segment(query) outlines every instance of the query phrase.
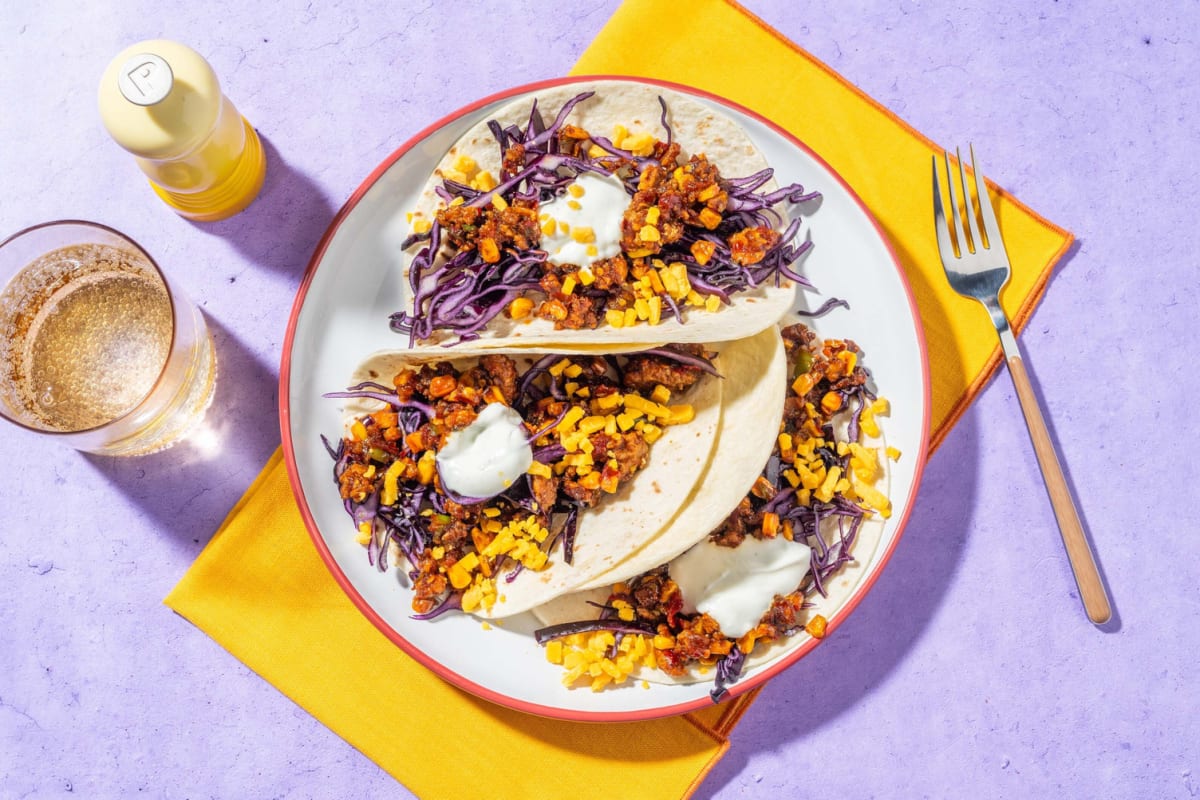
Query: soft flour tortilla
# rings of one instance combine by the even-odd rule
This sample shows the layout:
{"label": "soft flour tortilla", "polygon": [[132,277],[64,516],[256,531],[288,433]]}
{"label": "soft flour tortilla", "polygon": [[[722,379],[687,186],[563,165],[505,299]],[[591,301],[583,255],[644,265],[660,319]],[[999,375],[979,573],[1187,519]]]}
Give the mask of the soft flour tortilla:
{"label": "soft flour tortilla", "polygon": [[671,522],[668,530],[651,540],[612,569],[581,585],[580,589],[611,586],[615,582],[636,576],[671,560],[701,540],[729,514],[749,491],[760,474],[776,443],[780,426],[769,421],[782,419],[787,382],[786,359],[783,343],[777,329],[773,326],[751,338],[731,343],[726,350],[731,357],[723,361],[724,384],[721,416],[716,447],[687,504]]}
{"label": "soft flour tortilla", "polygon": [[[687,472],[666,476],[660,491],[646,492],[647,504],[640,509],[644,517],[631,528],[617,527],[619,519],[582,515],[573,564],[555,563],[549,569],[532,574],[532,580],[497,587],[503,598],[491,609],[491,616],[506,616],[541,606],[553,598],[589,586],[609,584],[624,577],[632,577],[683,552],[723,520],[753,484],[770,455],[779,426],[762,424],[762,419],[781,419],[786,378],[782,340],[774,326],[750,338],[722,344],[716,363],[723,377],[720,419],[710,441],[701,441],[702,429],[685,426],[666,428],[667,434],[678,433],[681,447],[704,456],[702,469],[692,473],[693,461],[686,462]],[[643,470],[631,482],[639,492],[648,488]],[[666,435],[651,448],[651,464],[665,439]],[[651,536],[651,523],[660,525]],[[585,531],[582,521],[586,519],[591,527]]]}
{"label": "soft flour tortilla", "polygon": [[[745,177],[770,166],[746,132],[732,119],[689,96],[666,88],[612,80],[569,84],[536,92],[537,105],[548,126],[565,102],[582,92],[593,91],[597,94],[575,106],[566,121],[599,136],[611,137],[615,125],[623,125],[632,133],[648,132],[665,141],[667,134],[661,123],[660,95],[667,104],[667,117],[675,141],[681,145],[683,158],[702,153],[716,164],[725,178]],[[604,322],[595,330],[556,330],[552,321],[540,319],[514,321],[499,314],[470,345],[515,347],[549,342],[569,349],[584,344],[617,344],[635,342],[710,342],[732,340],[750,336],[774,324],[792,307],[796,289],[790,281],[782,281],[780,286],[762,286],[733,296],[731,304],[712,313],[698,308],[683,309],[684,324],[671,317],[656,326],[643,324],[617,329]],[[502,160],[499,147],[484,120],[468,131],[445,155],[427,185],[415,213],[431,221],[441,202],[434,189],[441,185],[440,170],[449,169],[460,155],[468,155],[483,169],[498,177]],[[533,98],[525,97],[500,109],[492,118],[506,127],[514,123],[524,128],[529,118]],[[457,336],[450,331],[437,331],[422,345],[453,341]],[[412,259],[422,245],[417,245],[404,255],[403,263],[406,276]],[[772,179],[761,190],[769,191],[777,186]]]}
{"label": "soft flour tortilla", "polygon": [[[852,549],[855,560],[845,565],[825,583],[826,596],[815,593],[807,599],[814,604],[808,611],[808,618],[818,614],[830,619],[843,608],[873,564],[885,529],[884,520],[877,514],[863,520]],[[680,554],[683,549],[670,558],[651,563],[636,572],[612,571],[613,579],[586,589],[557,597],[532,611],[544,626],[597,618],[596,604],[603,604],[608,600],[612,583],[636,576],[667,562]],[[791,653],[813,637],[802,630],[792,635],[768,644],[758,644],[743,664],[742,677],[775,662]],[[711,682],[715,676],[714,668],[701,669],[693,664],[683,676],[672,676],[660,670],[638,667],[631,677],[658,683],[684,683]],[[891,481],[890,463],[884,454],[887,442],[881,437],[862,441],[865,446],[877,448],[880,454],[880,466],[883,473],[875,487],[890,497]],[[836,522],[830,517],[821,528],[827,542],[834,542],[838,534]],[[711,488],[705,479],[697,489],[697,495]],[[715,457],[719,457],[721,443],[719,439]]]}
{"label": "soft flour tortilla", "polygon": [[[665,426],[663,435],[650,447],[648,465],[623,484],[615,495],[605,496],[596,507],[581,510],[571,565],[562,561],[561,546],[551,552],[548,567],[539,571],[524,570],[509,584],[501,577],[496,580],[498,600],[488,616],[500,617],[523,612],[604,572],[658,534],[685,503],[709,462],[718,435],[724,379],[706,375],[685,394],[678,395],[678,402],[689,402],[695,410],[695,418],[687,424]],[[400,370],[438,361],[449,361],[460,369],[472,365],[482,354],[495,353],[496,349],[464,348],[419,348],[414,350],[376,353],[355,369],[349,385],[371,380],[387,385]],[[351,398],[343,408],[347,421],[382,407],[382,402]],[[504,352],[515,361],[520,374],[545,353]],[[725,369],[726,357],[719,354],[713,363],[719,371]],[[750,473],[759,467],[749,464],[744,471]]]}

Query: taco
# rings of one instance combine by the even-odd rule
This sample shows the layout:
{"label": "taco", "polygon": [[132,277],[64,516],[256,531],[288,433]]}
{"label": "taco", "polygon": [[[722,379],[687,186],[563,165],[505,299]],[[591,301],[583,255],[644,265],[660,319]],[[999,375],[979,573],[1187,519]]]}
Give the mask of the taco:
{"label": "taco", "polygon": [[[720,345],[721,407],[718,426],[710,450],[694,439],[700,431],[679,431],[685,440],[690,435],[697,448],[706,451],[706,459],[700,473],[682,473],[666,478],[675,484],[669,490],[660,484],[651,500],[657,507],[633,529],[617,529],[577,547],[588,547],[586,565],[543,571],[524,583],[505,588],[505,597],[491,609],[491,616],[505,616],[537,608],[556,597],[595,585],[610,585],[616,576],[633,576],[678,554],[706,536],[707,531],[720,522],[753,485],[775,442],[775,431],[761,419],[780,416],[785,378],[783,342],[774,327],[748,338]],[[645,529],[658,522],[666,512],[670,517],[654,535],[645,535]]]}
{"label": "taco", "polygon": [[[376,354],[356,370],[350,390],[326,395],[346,400],[347,432],[332,451],[336,482],[370,560],[383,571],[392,563],[409,573],[416,616],[425,618],[455,608],[483,615],[504,616],[547,601],[559,585],[572,588],[607,570],[665,529],[706,469],[718,435],[724,382],[719,376],[734,344],[713,356],[704,345],[681,345],[623,354],[599,356],[435,348]],[[757,466],[744,470],[751,481]]]}
{"label": "taco", "polygon": [[473,340],[480,346],[553,345],[570,348],[638,342],[709,342],[744,338],[774,324],[793,305],[796,284],[807,284],[794,267],[811,242],[799,238],[798,206],[818,198],[798,184],[777,188],[770,165],[745,131],[729,116],[685,93],[628,81],[606,80],[541,90],[508,105],[467,132],[443,158],[412,215],[413,233],[403,245],[412,306],[394,313],[390,324],[418,344]]}
{"label": "taco", "polygon": [[[874,415],[886,412],[886,402],[872,396],[857,346],[851,341],[821,341],[802,324],[782,331],[793,371],[774,451],[751,489],[702,541],[656,565],[635,558],[624,565],[646,568],[635,574],[625,568],[609,571],[609,585],[561,596],[534,610],[545,626],[535,634],[547,646],[549,659],[567,666],[566,684],[588,678],[595,689],[630,676],[661,683],[715,680],[714,701],[748,668],[758,668],[785,655],[809,637],[822,638],[827,620],[819,611],[835,607],[847,597],[882,532],[882,520],[891,514],[887,495],[887,459],[899,455],[886,450]],[[582,665],[600,664],[600,682]],[[697,494],[710,488],[702,481]]]}

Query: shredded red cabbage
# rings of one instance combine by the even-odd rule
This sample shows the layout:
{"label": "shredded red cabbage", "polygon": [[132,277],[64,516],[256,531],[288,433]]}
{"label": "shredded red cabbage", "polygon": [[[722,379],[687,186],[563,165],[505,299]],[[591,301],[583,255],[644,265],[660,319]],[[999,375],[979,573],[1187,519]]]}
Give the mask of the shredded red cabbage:
{"label": "shredded red cabbage", "polygon": [[544,627],[534,631],[535,641],[540,645],[552,640],[579,633],[584,633],[604,630],[622,633],[653,636],[655,632],[645,627],[616,619],[592,619],[563,623]]}
{"label": "shredded red cabbage", "polygon": [[[391,314],[391,329],[408,335],[410,343],[431,338],[436,330],[452,331],[460,341],[471,340],[514,299],[528,291],[538,291],[547,254],[541,250],[505,250],[497,263],[487,264],[475,249],[460,252],[439,264],[437,260],[442,242],[441,224],[435,218],[429,231],[407,237],[402,248],[425,242],[410,264],[409,280],[413,298],[412,309]],[[712,231],[689,230],[680,240],[664,248],[661,258],[686,265],[691,286],[701,295],[715,295],[727,304],[736,292],[788,279],[806,287],[811,284],[792,267],[811,246],[811,241],[795,242],[801,222],[796,218],[786,227],[781,239],[759,263],[746,266],[733,263],[727,240],[732,233],[752,226],[779,227],[783,218],[777,207],[785,203],[796,207],[820,196],[795,183],[766,194],[758,191],[774,174],[770,167],[748,177],[720,179],[728,195],[728,210],[722,222]],[[590,137],[606,154],[599,159],[562,153],[558,134],[572,108],[595,93],[586,91],[567,101],[547,127],[535,101],[525,128],[503,127],[494,120],[487,123],[501,154],[519,142],[525,149],[524,165],[514,172],[502,171],[499,185],[486,192],[444,179],[436,191],[447,204],[459,198],[469,207],[486,207],[496,195],[510,201],[521,198],[545,202],[560,194],[583,172],[618,176],[631,196],[636,192],[641,172],[656,162],[617,147],[600,135]],[[716,249],[704,265],[698,262],[689,249],[699,238],[712,243]],[[667,295],[663,316],[681,318],[679,306]],[[671,142],[674,134],[667,123],[667,103],[660,97],[662,123]],[[630,166],[612,172],[599,161],[612,158]]]}
{"label": "shredded red cabbage", "polygon": [[720,701],[727,692],[727,687],[733,684],[740,678],[745,659],[745,655],[735,643],[729,652],[716,664],[716,675],[713,688],[710,692],[710,697],[714,703]]}
{"label": "shredded red cabbage", "polygon": [[839,298],[831,297],[824,302],[819,308],[814,311],[797,311],[796,315],[811,318],[818,318],[824,316],[835,308],[849,309],[850,305],[847,301]]}

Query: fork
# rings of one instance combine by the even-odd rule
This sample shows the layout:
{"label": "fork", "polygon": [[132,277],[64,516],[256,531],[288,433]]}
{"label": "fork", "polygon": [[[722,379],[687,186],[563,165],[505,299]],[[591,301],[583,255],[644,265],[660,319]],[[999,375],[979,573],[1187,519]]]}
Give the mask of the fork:
{"label": "fork", "polygon": [[[933,156],[933,206],[938,249],[949,284],[959,294],[979,301],[987,310],[998,333],[1008,368],[1016,390],[1049,497],[1087,616],[1097,626],[1106,623],[1111,617],[1110,602],[1041,412],[1008,319],[999,302],[999,293],[1010,278],[1010,264],[982,174],[977,167],[972,145],[970,154],[978,204],[978,216],[968,186],[967,175],[959,153],[956,148],[957,176],[952,172],[949,153],[943,153],[950,203],[945,203],[938,171],[938,156]],[[953,232],[947,220],[947,208],[953,220]]]}

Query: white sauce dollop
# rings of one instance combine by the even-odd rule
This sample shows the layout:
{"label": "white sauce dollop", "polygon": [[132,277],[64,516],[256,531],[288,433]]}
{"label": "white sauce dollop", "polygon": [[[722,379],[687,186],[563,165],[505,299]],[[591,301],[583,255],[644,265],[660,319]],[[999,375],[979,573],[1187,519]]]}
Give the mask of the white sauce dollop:
{"label": "white sauce dollop", "polygon": [[[631,199],[621,180],[614,176],[603,176],[586,171],[578,176],[565,193],[540,206],[539,215],[546,215],[555,223],[553,235],[543,232],[541,247],[549,254],[547,260],[556,265],[571,264],[586,266],[596,261],[614,257],[620,253],[621,221]],[[592,238],[592,241],[578,241],[574,232],[583,232],[582,238]]]}
{"label": "white sauce dollop", "polygon": [[718,546],[707,538],[668,564],[669,574],[680,588],[686,613],[704,612],[716,620],[727,637],[738,638],[756,626],[776,595],[785,595],[795,591],[807,573],[810,565],[810,548],[802,543],[790,541],[781,536],[762,540],[748,536],[735,548]]}
{"label": "white sauce dollop", "polygon": [[521,416],[511,408],[501,403],[493,403],[486,406],[468,427],[451,433],[436,459],[443,485],[458,495],[485,498],[495,496],[507,488],[529,468],[533,459],[531,446]]}

